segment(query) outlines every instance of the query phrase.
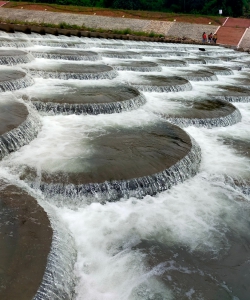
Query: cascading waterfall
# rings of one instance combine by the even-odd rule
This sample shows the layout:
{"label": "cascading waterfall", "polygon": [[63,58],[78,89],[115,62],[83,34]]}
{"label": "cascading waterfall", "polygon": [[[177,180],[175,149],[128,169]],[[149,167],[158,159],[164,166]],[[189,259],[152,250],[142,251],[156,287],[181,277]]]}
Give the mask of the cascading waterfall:
{"label": "cascading waterfall", "polygon": [[84,52],[81,53],[79,52],[75,54],[74,54],[73,50],[72,56],[69,52],[68,54],[63,52],[60,55],[60,52],[56,53],[43,52],[35,51],[36,52],[32,52],[34,56],[38,58],[57,59],[69,60],[76,61],[84,60],[93,61],[100,60],[101,58],[101,56],[100,55],[93,52],[91,54],[90,52],[85,54],[84,53]]}
{"label": "cascading waterfall", "polygon": [[41,126],[39,118],[36,113],[34,113],[30,108],[29,110],[29,114],[24,122],[19,125],[18,127],[11,130],[7,132],[0,136],[0,159],[1,159],[6,156],[10,153],[17,150],[23,146],[26,145],[32,141],[37,135],[39,131]]}
{"label": "cascading waterfall", "polygon": [[151,62],[132,61],[131,62],[127,61],[118,63],[120,62],[110,64],[113,69],[122,71],[149,72],[159,72],[163,69],[160,66],[155,63]]}
{"label": "cascading waterfall", "polygon": [[[135,87],[145,93],[123,101],[104,103],[80,104],[34,101],[30,92],[27,105],[33,105],[43,113],[39,116],[30,108],[28,118],[18,127],[0,136],[0,158],[6,157],[1,161],[0,175],[11,174],[13,181],[18,180],[37,197],[50,216],[54,234],[46,270],[40,287],[33,299],[96,299],[100,300],[129,299],[180,299],[185,298],[214,299],[214,292],[220,298],[248,299],[249,289],[245,281],[249,273],[247,265],[250,255],[242,250],[249,242],[248,205],[250,191],[249,184],[249,159],[242,156],[219,141],[220,133],[247,138],[249,125],[248,103],[250,98],[247,94],[237,95],[230,91],[225,95],[210,81],[221,80],[216,74],[224,76],[223,81],[230,82],[230,77],[242,78],[235,71],[241,62],[230,59],[218,60],[218,66],[227,70],[213,70],[215,57],[241,57],[236,51],[215,46],[203,45],[205,52],[201,53],[198,45],[168,44],[83,38],[43,36],[33,34],[25,40],[18,35],[4,34],[0,39],[0,47],[22,48],[37,45],[57,48],[87,48],[99,54],[107,68],[119,59],[140,59],[144,62],[151,61],[158,64],[154,69],[136,69],[119,67],[101,72],[71,72],[43,68],[47,60],[34,59],[35,70],[25,65],[19,67],[28,71],[21,79],[0,82],[1,92],[12,91],[18,95],[17,89],[25,88],[40,81],[31,77],[42,77],[51,81],[55,79],[65,80],[108,79]],[[77,147],[67,148],[71,137],[77,130],[76,141],[85,133],[91,141],[98,133],[98,125],[104,133],[106,128],[115,127],[119,133],[126,127],[163,121],[163,118],[185,129],[191,137],[190,151],[181,159],[161,172],[124,180],[116,180],[115,176],[121,170],[114,170],[114,179],[84,184],[48,183],[42,180],[42,161],[47,156],[60,162],[60,155],[68,161],[84,159],[90,174],[95,161],[77,154]],[[189,100],[211,92],[211,96],[219,94],[216,98],[235,103],[235,109],[226,116],[224,108],[222,117],[200,118],[168,117],[168,109],[178,112],[182,104],[170,100],[178,93]],[[144,56],[143,52],[161,53],[164,51],[164,58],[170,59],[175,56],[182,56],[189,71],[177,70],[182,82],[163,85],[159,78],[169,79],[175,72],[173,66],[164,65],[156,55]],[[37,176],[33,182],[19,176],[25,166],[34,168]],[[155,71],[156,82],[144,81],[142,75],[135,72]],[[12,61],[15,57],[1,61],[7,64],[25,64],[31,60],[29,54],[27,59]],[[212,70],[211,76],[200,76],[195,73],[202,63],[203,70]],[[127,143],[132,157],[135,148],[132,141],[128,138]],[[79,142],[85,151],[95,151],[84,141]],[[127,49],[140,49],[129,56]],[[45,140],[44,135],[53,131],[53,136]],[[182,266],[179,259],[189,263],[190,267]],[[64,130],[70,123],[74,123],[71,131]],[[145,147],[144,151],[155,158],[150,149]],[[54,84],[67,93],[58,82]],[[231,268],[236,272],[231,280]],[[248,82],[240,85],[249,89]],[[71,116],[71,114],[83,114],[84,116]],[[82,118],[76,126],[76,118]],[[68,116],[53,116],[61,113]],[[49,57],[57,60],[63,57]],[[38,92],[44,88],[38,85]],[[180,140],[175,139],[174,143],[179,144]],[[68,171],[62,171],[66,177]],[[48,147],[45,152],[43,145]]]}
{"label": "cascading waterfall", "polygon": [[166,53],[164,52],[141,52],[141,55],[147,57],[165,57],[166,55]]}
{"label": "cascading waterfall", "polygon": [[187,52],[182,51],[184,52],[182,52],[179,50],[171,52],[164,52],[162,56],[160,57],[167,57],[171,56],[176,57],[189,57],[190,54]]}
{"label": "cascading waterfall", "polygon": [[194,71],[194,74],[191,74],[185,75],[185,73],[181,76],[184,78],[191,81],[216,81],[218,80],[218,76],[217,78],[216,74],[211,73],[213,72],[204,72],[202,75],[202,72],[197,72],[197,74],[196,75]]}
{"label": "cascading waterfall", "polygon": [[218,62],[218,58],[208,57],[203,57],[202,59],[204,60],[206,64],[216,64],[217,66]]}
{"label": "cascading waterfall", "polygon": [[[27,53],[23,51],[18,51],[16,54],[18,55],[9,54],[8,53],[8,52],[12,53],[13,51],[0,51],[0,65],[13,65],[27,63],[32,62],[30,61],[34,60],[34,56],[30,53]],[[4,53],[6,52],[6,54]]]}
{"label": "cascading waterfall", "polygon": [[40,286],[36,294],[33,298],[33,300],[48,300],[55,299],[62,300],[75,299],[75,285],[76,279],[74,273],[74,266],[76,259],[76,255],[77,255],[74,241],[72,236],[68,229],[64,225],[61,220],[59,220],[52,208],[47,205],[46,206],[47,213],[50,215],[50,220],[53,230],[53,234],[51,248],[50,252],[48,256],[47,264],[45,272]]}
{"label": "cascading waterfall", "polygon": [[222,96],[218,95],[217,97],[216,95],[216,98],[230,102],[236,103],[239,102],[245,103],[250,102],[250,96],[240,96],[242,95],[236,96],[237,95],[233,96]]}
{"label": "cascading waterfall", "polygon": [[[31,86],[34,82],[33,78],[28,74],[26,74],[23,72],[19,72],[19,74],[23,77],[17,76],[20,78],[10,78],[10,80],[0,81],[0,92],[13,91],[19,89],[25,88]],[[5,72],[7,76],[6,76],[8,79],[8,74],[9,73]]]}
{"label": "cascading waterfall", "polygon": [[104,57],[114,58],[131,59],[139,59],[141,58],[141,54],[133,52],[120,52],[110,51],[106,51],[104,52],[100,52],[100,55]]}
{"label": "cascading waterfall", "polygon": [[186,59],[187,63],[191,65],[191,64],[198,65],[202,64],[206,64],[206,61],[204,59],[192,58],[188,58]]}
{"label": "cascading waterfall", "polygon": [[133,84],[133,86],[137,88],[139,90],[145,92],[161,92],[159,93],[168,92],[173,92],[188,91],[192,90],[192,85],[189,83],[191,82],[189,82],[179,85],[167,86],[163,86],[147,85]]}
{"label": "cascading waterfall", "polygon": [[167,120],[173,124],[174,124],[181,127],[186,127],[190,126],[201,127],[211,128],[216,127],[224,127],[233,125],[241,121],[241,114],[239,110],[235,109],[236,110],[232,113],[226,116],[218,118],[208,118],[204,119],[192,118],[177,118],[169,117],[169,119],[166,115]]}
{"label": "cascading waterfall", "polygon": [[214,185],[221,184],[221,183],[225,184],[225,186],[233,189],[239,193],[248,196],[250,195],[250,181],[238,176],[234,176],[234,177],[228,175],[222,174],[218,174],[220,175],[212,175],[209,179]]}
{"label": "cascading waterfall", "polygon": [[32,42],[34,45],[43,46],[53,47],[64,48],[88,48],[88,46],[84,43],[69,43],[64,41],[58,42],[60,41],[46,40],[41,40],[36,39],[32,40]]}
{"label": "cascading waterfall", "polygon": [[99,48],[101,49],[105,48],[103,49],[128,49],[128,48],[125,44],[121,44],[111,43],[112,44],[104,43],[105,44],[99,43],[94,43],[93,47]]}
{"label": "cascading waterfall", "polygon": [[24,48],[31,47],[34,45],[31,42],[24,40],[10,39],[2,37],[0,39],[0,47],[7,47],[20,48]]}
{"label": "cascading waterfall", "polygon": [[94,115],[103,114],[119,113],[123,111],[127,111],[135,109],[141,106],[146,103],[146,98],[142,95],[138,95],[137,97],[127,100],[108,103],[98,104],[71,104],[67,103],[63,104],[45,103],[37,101],[32,101],[33,105],[35,106],[38,111],[55,114],[90,114]]}
{"label": "cascading waterfall", "polygon": [[[178,184],[190,177],[194,176],[198,171],[201,159],[201,155],[200,148],[196,142],[191,137],[192,145],[191,150],[185,157],[169,168],[159,173],[130,180],[116,181],[112,181],[108,182],[78,185],[68,184],[70,185],[40,183],[39,187],[45,195],[47,197],[56,202],[58,198],[61,199],[60,196],[66,197],[69,202],[69,206],[72,204],[83,205],[87,203],[82,201],[84,200],[88,203],[99,201],[102,203],[106,201],[116,201],[123,197],[128,198],[132,197],[141,198],[147,195],[154,195],[159,192],[169,189],[173,186]],[[30,183],[31,187],[36,188],[39,183]]]}
{"label": "cascading waterfall", "polygon": [[155,67],[146,67],[140,66],[142,67],[125,66],[112,66],[115,70],[122,71],[129,71],[146,72],[159,72],[161,71],[161,67],[157,66]]}
{"label": "cascading waterfall", "polygon": [[235,74],[232,72],[234,71],[228,68],[220,67],[216,67],[212,66],[214,67],[210,67],[206,68],[209,70],[207,71],[210,71],[217,75],[231,75]]}
{"label": "cascading waterfall", "polygon": [[183,67],[188,66],[188,63],[186,61],[170,59],[160,59],[156,61],[158,62],[156,63],[158,63],[162,66],[173,67]]}
{"label": "cascading waterfall", "polygon": [[57,72],[53,72],[38,70],[30,70],[30,72],[32,76],[41,77],[46,79],[50,78],[66,80],[70,79],[87,80],[109,79],[111,80],[117,76],[117,71],[113,70],[107,71],[108,72],[92,73],[84,73]]}

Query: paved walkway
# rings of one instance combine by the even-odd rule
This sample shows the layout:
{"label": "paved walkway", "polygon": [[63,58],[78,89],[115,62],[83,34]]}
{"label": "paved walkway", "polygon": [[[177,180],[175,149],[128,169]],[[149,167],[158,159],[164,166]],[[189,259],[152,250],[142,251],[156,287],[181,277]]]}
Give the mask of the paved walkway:
{"label": "paved walkway", "polygon": [[0,7],[1,7],[7,3],[10,1],[5,2],[7,1],[0,1]]}
{"label": "paved walkway", "polygon": [[244,48],[249,48],[250,50],[250,35],[249,31],[250,23],[250,19],[232,18],[228,18],[224,24],[219,28],[218,33],[218,42],[221,44],[230,45],[239,47]]}

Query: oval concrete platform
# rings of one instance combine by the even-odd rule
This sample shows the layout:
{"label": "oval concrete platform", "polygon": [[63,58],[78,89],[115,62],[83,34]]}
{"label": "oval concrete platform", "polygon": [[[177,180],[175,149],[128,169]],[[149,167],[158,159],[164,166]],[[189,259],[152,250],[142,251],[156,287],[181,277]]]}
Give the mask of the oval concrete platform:
{"label": "oval concrete platform", "polygon": [[91,114],[96,115],[102,113],[104,114],[117,113],[138,108],[146,102],[145,97],[136,89],[127,85],[86,85],[82,86],[67,83],[62,83],[52,87],[46,91],[43,92],[32,89],[31,97],[29,94],[22,93],[23,100],[30,100],[39,111],[58,114]]}
{"label": "oval concrete platform", "polygon": [[43,208],[39,206],[36,200],[21,189],[13,185],[7,184],[6,182],[0,181],[0,234],[0,290],[0,298],[3,300],[18,299],[23,300],[32,299],[35,295],[42,281],[46,267],[48,254],[49,254],[52,240],[52,231],[49,219]]}

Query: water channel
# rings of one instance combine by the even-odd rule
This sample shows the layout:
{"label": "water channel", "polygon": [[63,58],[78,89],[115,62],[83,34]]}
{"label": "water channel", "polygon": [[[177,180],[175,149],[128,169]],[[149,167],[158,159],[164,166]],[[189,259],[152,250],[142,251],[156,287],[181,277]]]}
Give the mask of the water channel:
{"label": "water channel", "polygon": [[[0,32],[0,180],[15,186],[35,198],[48,214],[53,230],[52,244],[43,280],[33,299],[120,300],[221,299],[249,300],[250,252],[250,58],[249,54],[217,46],[173,44],[133,41],[125,41],[32,34],[8,33]],[[0,229],[9,225],[3,212]],[[0,278],[5,277],[0,268]]]}

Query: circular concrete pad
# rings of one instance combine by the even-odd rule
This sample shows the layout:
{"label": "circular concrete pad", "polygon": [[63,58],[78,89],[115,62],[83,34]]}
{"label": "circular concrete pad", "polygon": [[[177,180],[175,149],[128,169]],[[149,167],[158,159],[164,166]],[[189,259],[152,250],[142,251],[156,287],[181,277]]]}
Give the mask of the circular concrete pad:
{"label": "circular concrete pad", "polygon": [[181,77],[182,77],[188,80],[193,81],[214,81],[218,80],[217,76],[213,73],[208,71],[202,70],[195,70],[191,71],[182,71]]}
{"label": "circular concrete pad", "polygon": [[206,69],[207,70],[210,72],[211,72],[217,75],[233,75],[233,71],[229,68],[217,66],[207,66]]}
{"label": "circular concrete pad", "polygon": [[104,51],[100,52],[100,55],[104,57],[116,58],[133,59],[141,58],[141,54],[137,53],[138,52],[128,51],[115,51],[107,50],[109,51]]}
{"label": "circular concrete pad", "polygon": [[131,110],[137,108],[146,102],[145,98],[140,93],[138,90],[127,85],[112,85],[108,86],[98,85],[86,85],[82,86],[64,83],[65,84],[58,84],[52,88],[43,92],[39,88],[39,92],[33,91],[31,97],[23,93],[23,99],[26,100],[28,99],[32,101],[36,108],[40,111],[69,114],[90,114],[111,113],[120,112],[124,110]]}
{"label": "circular concrete pad", "polygon": [[241,116],[239,112],[236,107],[229,103],[225,101],[211,98],[212,99],[206,99],[186,100],[188,101],[182,100],[177,99],[167,100],[173,102],[173,107],[176,107],[176,102],[180,104],[179,109],[175,108],[172,113],[170,108],[169,114],[162,115],[172,123],[183,127],[193,125],[193,126],[210,128],[215,127],[223,127],[232,125],[237,123],[241,120]]}
{"label": "circular concrete pad", "polygon": [[161,67],[157,64],[153,62],[147,61],[123,61],[119,62],[116,62],[108,64],[114,68],[114,69],[119,70],[137,71],[140,72],[157,72],[161,71]]}
{"label": "circular concrete pad", "polygon": [[0,72],[0,91],[2,91],[2,92],[15,90],[27,87],[33,84],[33,79],[26,74],[25,72],[18,70],[9,69],[5,69]]}
{"label": "circular concrete pad", "polygon": [[204,59],[200,58],[187,58],[185,59],[188,64],[206,64],[206,61]]}
{"label": "circular concrete pad", "polygon": [[18,50],[0,50],[0,65],[13,65],[21,63],[27,63],[33,60],[34,58],[32,55],[24,51]]}
{"label": "circular concrete pad", "polygon": [[183,60],[173,59],[159,59],[158,58],[157,63],[162,66],[173,67],[183,67],[187,66],[187,62]]}
{"label": "circular concrete pad", "polygon": [[14,38],[14,39],[6,37],[1,36],[0,39],[0,46],[5,47],[14,47],[21,48],[28,47],[32,47],[33,45],[30,41],[23,39]]}
{"label": "circular concrete pad", "polygon": [[[43,174],[42,181],[51,182],[60,182],[77,184],[90,183],[100,183],[109,180],[126,180],[154,174],[170,167],[186,155],[191,150],[191,142],[189,136],[181,129],[166,122],[162,122],[143,127],[110,129],[107,134],[100,135],[98,132],[91,142],[92,154],[88,160],[88,164],[91,165],[91,170],[84,170],[85,161],[78,157],[73,158],[77,162],[75,173],[67,174],[63,173],[63,168],[60,176],[52,173]],[[72,158],[70,163],[73,164]]]}
{"label": "circular concrete pad", "polygon": [[224,86],[218,86],[219,90],[217,94],[214,96],[217,98],[225,100],[229,102],[250,102],[250,85],[249,88],[245,88],[244,86],[230,85],[226,85]]}
{"label": "circular concrete pad", "polygon": [[0,298],[3,300],[18,299],[22,300],[33,299],[42,281],[47,263],[47,258],[50,250],[52,239],[52,230],[47,215],[34,198],[16,186],[9,185],[1,181],[0,184],[0,264]]}
{"label": "circular concrete pad", "polygon": [[56,59],[73,60],[77,61],[84,60],[92,61],[100,59],[100,56],[96,53],[92,51],[71,50],[66,49],[56,49],[52,50],[33,50],[32,52],[35,57],[41,58]]}
{"label": "circular concrete pad", "polygon": [[155,51],[144,51],[140,53],[142,56],[157,57],[163,57],[167,56],[165,52]]}
{"label": "circular concrete pad", "polygon": [[16,128],[22,123],[25,121],[28,115],[28,111],[26,106],[22,103],[18,102],[13,96],[9,95],[3,95],[5,96],[1,96],[0,107],[0,136]]}
{"label": "circular concrete pad", "polygon": [[0,95],[0,155],[0,159],[12,152],[17,150],[21,147],[27,144],[37,136],[38,131],[40,127],[40,121],[37,116],[29,113],[25,105],[21,103],[14,98],[12,94],[8,93]]}
{"label": "circular concrete pad", "polygon": [[178,112],[174,112],[167,115],[166,116],[174,117],[179,118],[200,119],[219,118],[224,117],[234,112],[236,109],[234,106],[227,102],[222,100],[210,99],[188,100],[190,101],[180,100],[174,100],[172,99],[173,102],[180,102],[181,106]]}
{"label": "circular concrete pad", "polygon": [[188,80],[180,77],[174,76],[166,76],[158,75],[160,76],[154,75],[141,75],[136,79],[132,80],[134,81],[129,83],[140,90],[144,91],[153,92],[170,92],[187,91],[192,89],[192,87]]}
{"label": "circular concrete pad", "polygon": [[33,66],[28,69],[33,75],[45,78],[51,78],[66,79],[64,80],[71,79],[81,79],[85,80],[96,79],[112,79],[117,76],[117,72],[113,70],[113,68],[109,66],[105,65],[95,64],[89,65],[91,64],[64,63],[55,64],[40,66]]}

